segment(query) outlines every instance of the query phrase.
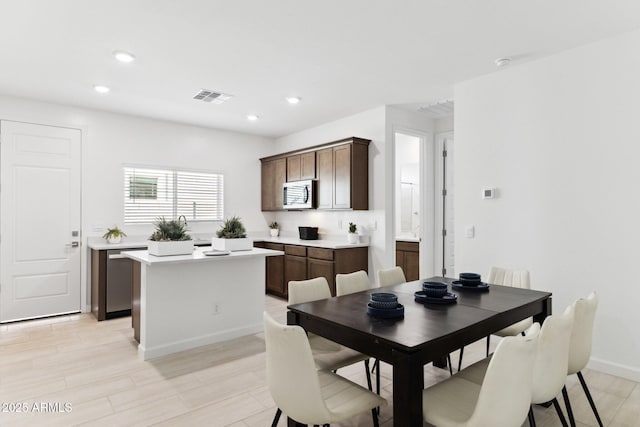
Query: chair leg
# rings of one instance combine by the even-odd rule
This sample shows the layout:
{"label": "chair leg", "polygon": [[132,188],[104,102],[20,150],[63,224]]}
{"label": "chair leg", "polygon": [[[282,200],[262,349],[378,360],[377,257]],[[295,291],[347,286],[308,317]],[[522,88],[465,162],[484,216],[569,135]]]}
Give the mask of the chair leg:
{"label": "chair leg", "polygon": [[[376,372],[376,392],[379,396],[380,394],[380,386],[381,388],[380,381],[381,372],[380,366],[380,362],[378,358],[375,363],[377,365]],[[376,410],[377,414],[381,413],[380,412],[380,407],[377,407]]]}
{"label": "chair leg", "polygon": [[600,417],[586,383],[583,376],[580,370],[577,374],[583,389],[586,395],[592,410],[597,420],[600,427],[604,427]]}
{"label": "chair leg", "polygon": [[461,347],[460,350],[458,366],[458,373],[461,369],[462,359],[463,357],[464,347]]}
{"label": "chair leg", "polygon": [[567,413],[571,427],[576,427],[576,423],[575,420],[567,392],[566,386],[564,386],[562,390],[563,400],[564,400]]}
{"label": "chair leg", "polygon": [[366,376],[367,378],[367,382],[369,391],[373,391],[372,386],[371,377],[369,369],[369,359],[365,359],[367,360],[364,360]]}
{"label": "chair leg", "polygon": [[490,341],[490,335],[487,336],[486,349],[486,357],[490,356],[489,355]]}
{"label": "chair leg", "polygon": [[531,405],[528,414],[528,418],[530,427],[536,427],[535,419],[534,416],[532,408],[532,406]]}
{"label": "chair leg", "polygon": [[374,363],[372,368],[371,369],[371,373],[374,373],[375,370],[379,368],[379,359],[376,359]]}
{"label": "chair leg", "polygon": [[560,406],[558,401],[555,397],[552,401],[552,402],[560,420],[563,427],[568,427],[568,425]]}
{"label": "chair leg", "polygon": [[373,422],[374,427],[379,427],[378,414],[378,412],[375,407],[371,410],[372,414]]}
{"label": "chair leg", "polygon": [[453,376],[452,368],[452,364],[450,354],[448,354],[447,357],[447,363],[449,368],[450,374],[450,376]]}
{"label": "chair leg", "polygon": [[278,407],[274,418],[272,423],[272,427],[277,427],[277,425],[279,421],[280,417],[282,413],[281,409],[279,408]]}

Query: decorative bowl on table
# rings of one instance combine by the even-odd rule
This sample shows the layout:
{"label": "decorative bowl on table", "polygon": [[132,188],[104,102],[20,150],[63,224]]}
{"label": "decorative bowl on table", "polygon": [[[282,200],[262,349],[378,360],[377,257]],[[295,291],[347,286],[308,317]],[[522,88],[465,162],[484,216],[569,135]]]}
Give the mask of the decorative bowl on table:
{"label": "decorative bowl on table", "polygon": [[392,293],[379,292],[377,293],[372,293],[370,297],[371,301],[384,302],[396,302],[397,304],[397,297],[396,295]]}
{"label": "decorative bowl on table", "polygon": [[432,298],[439,298],[444,297],[447,293],[448,286],[446,283],[442,282],[424,281],[422,287],[423,285],[423,290],[425,295]]}
{"label": "decorative bowl on table", "polygon": [[464,286],[477,286],[482,284],[481,277],[481,275],[476,273],[460,273],[459,276],[459,282]]}
{"label": "decorative bowl on table", "polygon": [[397,296],[392,293],[371,293],[370,300],[367,305],[367,313],[372,316],[382,318],[395,318],[404,316],[404,306],[397,302]]}

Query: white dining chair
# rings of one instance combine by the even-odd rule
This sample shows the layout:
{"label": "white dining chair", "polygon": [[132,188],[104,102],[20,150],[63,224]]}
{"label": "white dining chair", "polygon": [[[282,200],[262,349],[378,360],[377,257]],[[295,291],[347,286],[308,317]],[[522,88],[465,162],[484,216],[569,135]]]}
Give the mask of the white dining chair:
{"label": "white dining chair", "polygon": [[[363,291],[370,289],[370,284],[368,276],[366,272],[362,270],[351,273],[343,274],[336,274],[336,296],[340,296]],[[371,371],[376,373],[376,390],[377,394],[380,394],[380,376],[379,361],[377,358]]]}
{"label": "white dining chair", "polygon": [[509,427],[520,426],[528,416],[532,393],[533,364],[539,329],[539,325],[535,324],[528,332],[526,336],[507,337],[501,340],[487,366],[486,372],[480,385],[462,376],[464,370],[441,382],[423,391],[423,416],[426,422],[439,427]]}
{"label": "white dining chair", "polygon": [[382,287],[391,286],[403,283],[407,281],[404,273],[402,268],[398,266],[392,268],[378,271],[378,276],[379,286]]}
{"label": "white dining chair", "polygon": [[363,412],[371,410],[374,426],[379,427],[376,408],[387,404],[386,399],[338,375],[326,370],[317,370],[311,348],[305,332],[301,327],[284,325],[277,322],[265,312],[264,319],[266,350],[266,372],[269,391],[278,409],[271,426],[276,427],[282,412],[299,423],[315,425],[325,425],[341,422]]}
{"label": "white dining chair", "polygon": [[[486,283],[494,285],[517,287],[517,288],[530,289],[530,275],[528,270],[515,270],[496,267],[492,267]],[[523,333],[533,324],[533,318],[529,317],[507,327],[492,334],[502,337],[518,335]],[[490,342],[491,334],[486,337],[486,356],[489,356]],[[460,350],[458,368],[460,372],[464,351],[464,346]]]}
{"label": "white dining chair", "polygon": [[367,272],[361,270],[352,273],[344,274],[336,274],[336,295],[338,296],[350,294],[370,289],[371,288]]}
{"label": "white dining chair", "polygon": [[[575,315],[574,326],[571,337],[567,375],[577,374],[578,378],[587,398],[593,412],[600,427],[604,426],[601,419],[583,375],[581,371],[585,368],[591,356],[592,344],[593,325],[598,304],[598,298],[596,293],[592,292],[587,298],[581,298],[575,302]],[[567,390],[565,386],[562,390],[563,397],[571,425],[576,425]]]}
{"label": "white dining chair", "polygon": [[[562,425],[566,427],[567,422],[556,397],[561,393],[565,383],[566,373],[569,357],[569,347],[574,321],[575,303],[565,309],[564,313],[559,316],[550,316],[546,318],[541,328],[538,338],[533,369],[533,375],[531,405],[552,402]],[[487,357],[461,371],[459,375],[463,378],[481,385],[491,357]],[[535,427],[535,418],[531,408],[529,414],[529,422],[531,427]]]}
{"label": "white dining chair", "polygon": [[[369,370],[369,356],[363,354],[352,349],[348,348],[315,334],[309,333],[308,338],[313,355],[318,369],[336,371],[341,368],[360,362],[364,362],[368,386],[370,391],[372,389],[371,376]],[[297,304],[331,298],[331,292],[326,278],[322,277],[300,281],[290,281],[288,285],[288,301],[289,305]]]}

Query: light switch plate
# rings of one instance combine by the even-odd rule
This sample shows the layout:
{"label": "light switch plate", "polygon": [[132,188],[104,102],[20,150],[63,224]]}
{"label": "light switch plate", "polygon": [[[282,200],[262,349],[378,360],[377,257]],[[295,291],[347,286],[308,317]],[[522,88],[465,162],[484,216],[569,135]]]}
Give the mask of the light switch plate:
{"label": "light switch plate", "polygon": [[465,229],[465,237],[468,238],[474,238],[475,236],[475,227],[471,225],[472,226],[466,226]]}

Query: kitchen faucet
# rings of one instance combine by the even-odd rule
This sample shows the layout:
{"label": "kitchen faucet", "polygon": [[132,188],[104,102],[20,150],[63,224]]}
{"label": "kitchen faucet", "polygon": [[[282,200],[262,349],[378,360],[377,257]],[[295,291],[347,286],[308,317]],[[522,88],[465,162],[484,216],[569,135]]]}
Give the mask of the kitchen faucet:
{"label": "kitchen faucet", "polygon": [[178,220],[179,223],[181,218],[184,220],[184,225],[187,226],[187,221],[185,215],[180,215],[177,220]]}

